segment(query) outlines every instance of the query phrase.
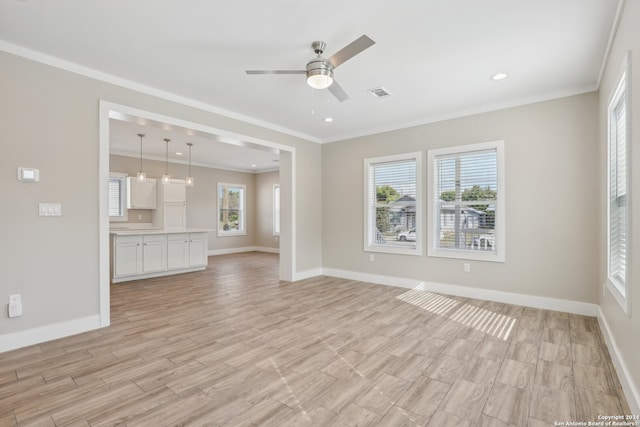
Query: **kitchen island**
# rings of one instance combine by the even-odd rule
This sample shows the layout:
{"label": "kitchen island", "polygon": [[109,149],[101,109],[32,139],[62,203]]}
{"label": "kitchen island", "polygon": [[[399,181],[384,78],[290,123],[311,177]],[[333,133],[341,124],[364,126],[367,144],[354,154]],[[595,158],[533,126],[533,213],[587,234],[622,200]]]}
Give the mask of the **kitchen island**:
{"label": "kitchen island", "polygon": [[111,261],[110,265],[112,283],[191,272],[205,269],[208,264],[208,230],[182,228],[178,229],[114,229],[110,231]]}

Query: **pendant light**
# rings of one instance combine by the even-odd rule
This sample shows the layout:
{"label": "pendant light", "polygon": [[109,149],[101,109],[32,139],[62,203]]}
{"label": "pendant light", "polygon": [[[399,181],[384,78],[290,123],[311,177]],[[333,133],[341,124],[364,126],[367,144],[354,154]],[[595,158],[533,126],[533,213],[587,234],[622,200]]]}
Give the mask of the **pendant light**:
{"label": "pendant light", "polygon": [[168,184],[170,181],[171,177],[168,173],[168,145],[170,141],[170,139],[165,138],[164,140],[166,144],[165,166],[165,172],[162,177],[162,180],[161,178],[163,184]]}
{"label": "pendant light", "polygon": [[190,143],[187,143],[189,151],[189,163],[188,176],[185,178],[186,186],[190,186],[190,187],[194,186],[194,178],[191,173],[191,151],[193,144],[193,143],[188,142]]}
{"label": "pendant light", "polygon": [[140,168],[138,173],[137,174],[137,182],[142,183],[146,182],[146,172],[143,172],[142,167],[142,140],[145,135],[140,133],[136,135],[140,136]]}

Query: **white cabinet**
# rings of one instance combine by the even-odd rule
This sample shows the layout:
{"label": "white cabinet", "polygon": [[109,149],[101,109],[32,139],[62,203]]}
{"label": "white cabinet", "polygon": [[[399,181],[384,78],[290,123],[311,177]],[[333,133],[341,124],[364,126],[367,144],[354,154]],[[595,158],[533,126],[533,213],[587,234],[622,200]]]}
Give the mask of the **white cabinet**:
{"label": "white cabinet", "polygon": [[184,180],[172,179],[166,184],[162,183],[158,184],[158,204],[157,209],[153,211],[152,220],[154,227],[166,229],[182,229],[186,228],[186,185]]}
{"label": "white cabinet", "polygon": [[166,267],[167,236],[163,234],[159,235],[145,235],[119,236],[115,237],[114,250],[114,277],[118,277],[165,271]]}
{"label": "white cabinet", "polygon": [[115,283],[143,278],[162,276],[206,269],[208,262],[208,235],[206,231],[196,230],[192,233],[185,229],[185,233],[144,233],[133,235],[114,235],[112,242],[112,281]]}
{"label": "white cabinet", "polygon": [[164,203],[161,208],[162,212],[161,213],[163,219],[161,224],[159,224],[162,228],[167,229],[182,229],[186,228],[186,206],[183,204],[174,204]]}
{"label": "white cabinet", "polygon": [[159,194],[161,203],[181,203],[186,204],[186,184],[184,180],[172,179],[168,183],[160,185]]}
{"label": "white cabinet", "polygon": [[156,180],[149,178],[144,182],[138,182],[135,177],[128,177],[126,181],[127,183],[127,209],[156,209],[157,205],[157,189]]}
{"label": "white cabinet", "polygon": [[189,238],[189,266],[202,266],[208,264],[208,239],[206,233],[190,233]]}
{"label": "white cabinet", "polygon": [[143,273],[148,273],[161,271],[165,271],[167,267],[167,236],[163,234],[158,235],[146,235],[142,236],[143,248]]}
{"label": "white cabinet", "polygon": [[185,268],[189,266],[189,236],[188,232],[183,234],[172,234],[168,235],[168,243],[167,247],[168,255],[168,268],[171,269]]}
{"label": "white cabinet", "polygon": [[206,233],[182,233],[178,234],[172,234],[168,235],[168,269],[184,268],[198,266],[206,266],[208,263],[208,242]]}
{"label": "white cabinet", "polygon": [[124,276],[140,274],[142,273],[142,241],[141,236],[116,236],[114,245],[113,276]]}

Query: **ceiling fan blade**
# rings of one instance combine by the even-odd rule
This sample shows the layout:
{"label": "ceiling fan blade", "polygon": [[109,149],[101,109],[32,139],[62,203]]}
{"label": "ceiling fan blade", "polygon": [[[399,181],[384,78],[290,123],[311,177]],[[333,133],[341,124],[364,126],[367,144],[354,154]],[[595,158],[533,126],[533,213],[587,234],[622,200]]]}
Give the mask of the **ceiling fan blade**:
{"label": "ceiling fan blade", "polygon": [[367,36],[363,35],[330,57],[329,56],[328,60],[334,68],[337,67],[343,63],[375,44],[375,42]]}
{"label": "ceiling fan blade", "polygon": [[345,101],[349,99],[349,97],[342,87],[340,86],[336,80],[334,80],[332,84],[328,87],[329,91],[334,95],[339,102],[341,102]]}
{"label": "ceiling fan blade", "polygon": [[246,70],[246,74],[251,75],[255,75],[276,74],[306,74],[306,70]]}

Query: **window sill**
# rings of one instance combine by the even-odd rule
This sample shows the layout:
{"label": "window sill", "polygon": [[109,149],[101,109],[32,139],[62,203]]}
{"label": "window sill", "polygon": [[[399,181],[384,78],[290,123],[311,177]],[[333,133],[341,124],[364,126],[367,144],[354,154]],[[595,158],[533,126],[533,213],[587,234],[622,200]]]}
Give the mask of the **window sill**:
{"label": "window sill", "polygon": [[496,262],[504,263],[505,261],[504,254],[492,252],[470,251],[450,249],[452,250],[442,249],[428,249],[428,256],[431,257],[450,258],[464,260]]}
{"label": "window sill", "polygon": [[405,255],[422,256],[423,254],[422,248],[418,247],[414,248],[399,247],[388,245],[390,246],[374,245],[365,246],[364,251],[367,252],[384,253]]}
{"label": "window sill", "polygon": [[247,234],[246,232],[242,231],[240,232],[219,232],[217,233],[217,237],[229,237],[246,236]]}

